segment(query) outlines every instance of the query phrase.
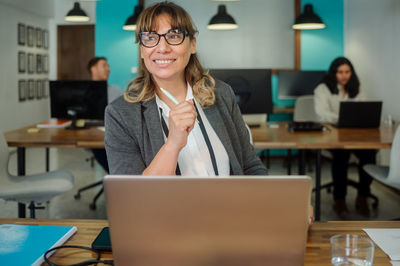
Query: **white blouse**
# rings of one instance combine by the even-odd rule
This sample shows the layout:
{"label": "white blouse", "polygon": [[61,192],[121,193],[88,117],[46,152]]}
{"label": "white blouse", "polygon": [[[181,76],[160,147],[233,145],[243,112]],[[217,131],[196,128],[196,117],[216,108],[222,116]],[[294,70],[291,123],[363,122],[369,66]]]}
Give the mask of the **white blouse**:
{"label": "white blouse", "polygon": [[318,117],[321,122],[333,123],[337,123],[339,114],[340,102],[345,101],[361,101],[365,100],[364,94],[360,90],[356,97],[352,98],[349,98],[347,93],[344,95],[340,89],[338,94],[332,94],[329,89],[325,83],[320,83],[314,91],[314,97],[315,111]]}
{"label": "white blouse", "polygon": [[[180,151],[178,158],[178,163],[182,176],[199,176],[203,177],[216,176],[212,163],[209,151],[200,127],[198,123],[195,123],[193,130],[189,133],[186,146]],[[186,101],[193,99],[203,122],[214,152],[217,165],[218,172],[220,176],[228,176],[230,173],[229,157],[222,143],[211,126],[199,103],[194,99],[191,86],[188,84],[186,97]],[[156,95],[156,101],[158,108],[162,108],[162,115],[168,127],[169,127],[169,113],[170,109],[166,103],[164,102]],[[167,138],[164,133],[164,141]],[[160,109],[159,112],[161,116]]]}

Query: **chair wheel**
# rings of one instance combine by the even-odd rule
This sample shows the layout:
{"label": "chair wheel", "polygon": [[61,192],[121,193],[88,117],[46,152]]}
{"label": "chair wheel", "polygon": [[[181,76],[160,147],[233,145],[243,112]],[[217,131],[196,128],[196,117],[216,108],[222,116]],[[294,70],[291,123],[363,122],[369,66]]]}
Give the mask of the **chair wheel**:
{"label": "chair wheel", "polygon": [[96,204],[92,203],[89,205],[90,210],[91,209],[92,210],[96,210]]}
{"label": "chair wheel", "polygon": [[76,200],[81,198],[80,194],[78,193],[74,195],[74,197]]}

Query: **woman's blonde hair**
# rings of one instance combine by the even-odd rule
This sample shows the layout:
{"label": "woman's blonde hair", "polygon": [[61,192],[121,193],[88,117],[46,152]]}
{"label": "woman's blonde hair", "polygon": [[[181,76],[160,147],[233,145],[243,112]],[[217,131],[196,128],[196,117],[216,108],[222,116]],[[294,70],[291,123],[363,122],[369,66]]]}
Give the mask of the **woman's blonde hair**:
{"label": "woman's blonde hair", "polygon": [[[166,1],[164,2],[157,3],[145,9],[138,18],[136,34],[136,43],[139,43],[139,32],[148,32],[154,30],[157,17],[162,14],[166,14],[170,16],[171,20],[171,28],[174,29],[187,30],[187,35],[192,41],[197,31],[189,14],[181,7],[171,2]],[[215,96],[214,92],[215,82],[213,78],[204,70],[200,63],[196,54],[191,54],[189,61],[185,69],[185,76],[186,80],[191,86],[193,90],[193,94],[197,101],[203,106],[211,106],[215,101]],[[141,57],[140,50],[139,48],[139,65],[138,76],[129,83],[124,96],[125,100],[129,102],[145,102],[154,98],[156,86],[151,74],[146,67]]]}

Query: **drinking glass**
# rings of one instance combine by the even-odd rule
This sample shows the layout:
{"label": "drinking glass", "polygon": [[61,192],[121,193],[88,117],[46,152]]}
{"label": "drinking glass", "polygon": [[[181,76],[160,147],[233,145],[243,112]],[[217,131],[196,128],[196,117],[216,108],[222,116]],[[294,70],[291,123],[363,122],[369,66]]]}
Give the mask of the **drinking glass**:
{"label": "drinking glass", "polygon": [[341,265],[350,265],[369,266],[373,264],[374,250],[374,245],[372,241],[367,237],[356,235],[347,234],[343,235],[336,235],[330,238],[331,248],[331,263],[336,266]]}

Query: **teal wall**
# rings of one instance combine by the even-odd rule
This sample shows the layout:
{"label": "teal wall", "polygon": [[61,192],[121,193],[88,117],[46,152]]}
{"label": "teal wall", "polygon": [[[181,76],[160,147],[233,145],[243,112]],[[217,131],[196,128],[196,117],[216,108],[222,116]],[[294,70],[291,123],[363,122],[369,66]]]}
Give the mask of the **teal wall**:
{"label": "teal wall", "polygon": [[138,45],[134,43],[134,32],[130,31],[124,31],[122,27],[129,16],[133,14],[134,7],[139,2],[136,0],[120,0],[116,1],[110,0],[103,0],[96,3],[96,18],[97,22],[95,28],[95,56],[107,56],[111,71],[109,81],[110,84],[114,84],[120,86],[124,91],[128,83],[136,76],[130,72],[132,67],[138,67]]}
{"label": "teal wall", "polygon": [[301,70],[327,70],[330,64],[336,57],[344,55],[344,37],[343,31],[344,5],[343,0],[332,0],[328,1],[324,0],[302,0],[302,7],[306,4],[313,4],[314,12],[319,15],[325,24],[327,28],[319,30],[303,30],[301,34]]}

